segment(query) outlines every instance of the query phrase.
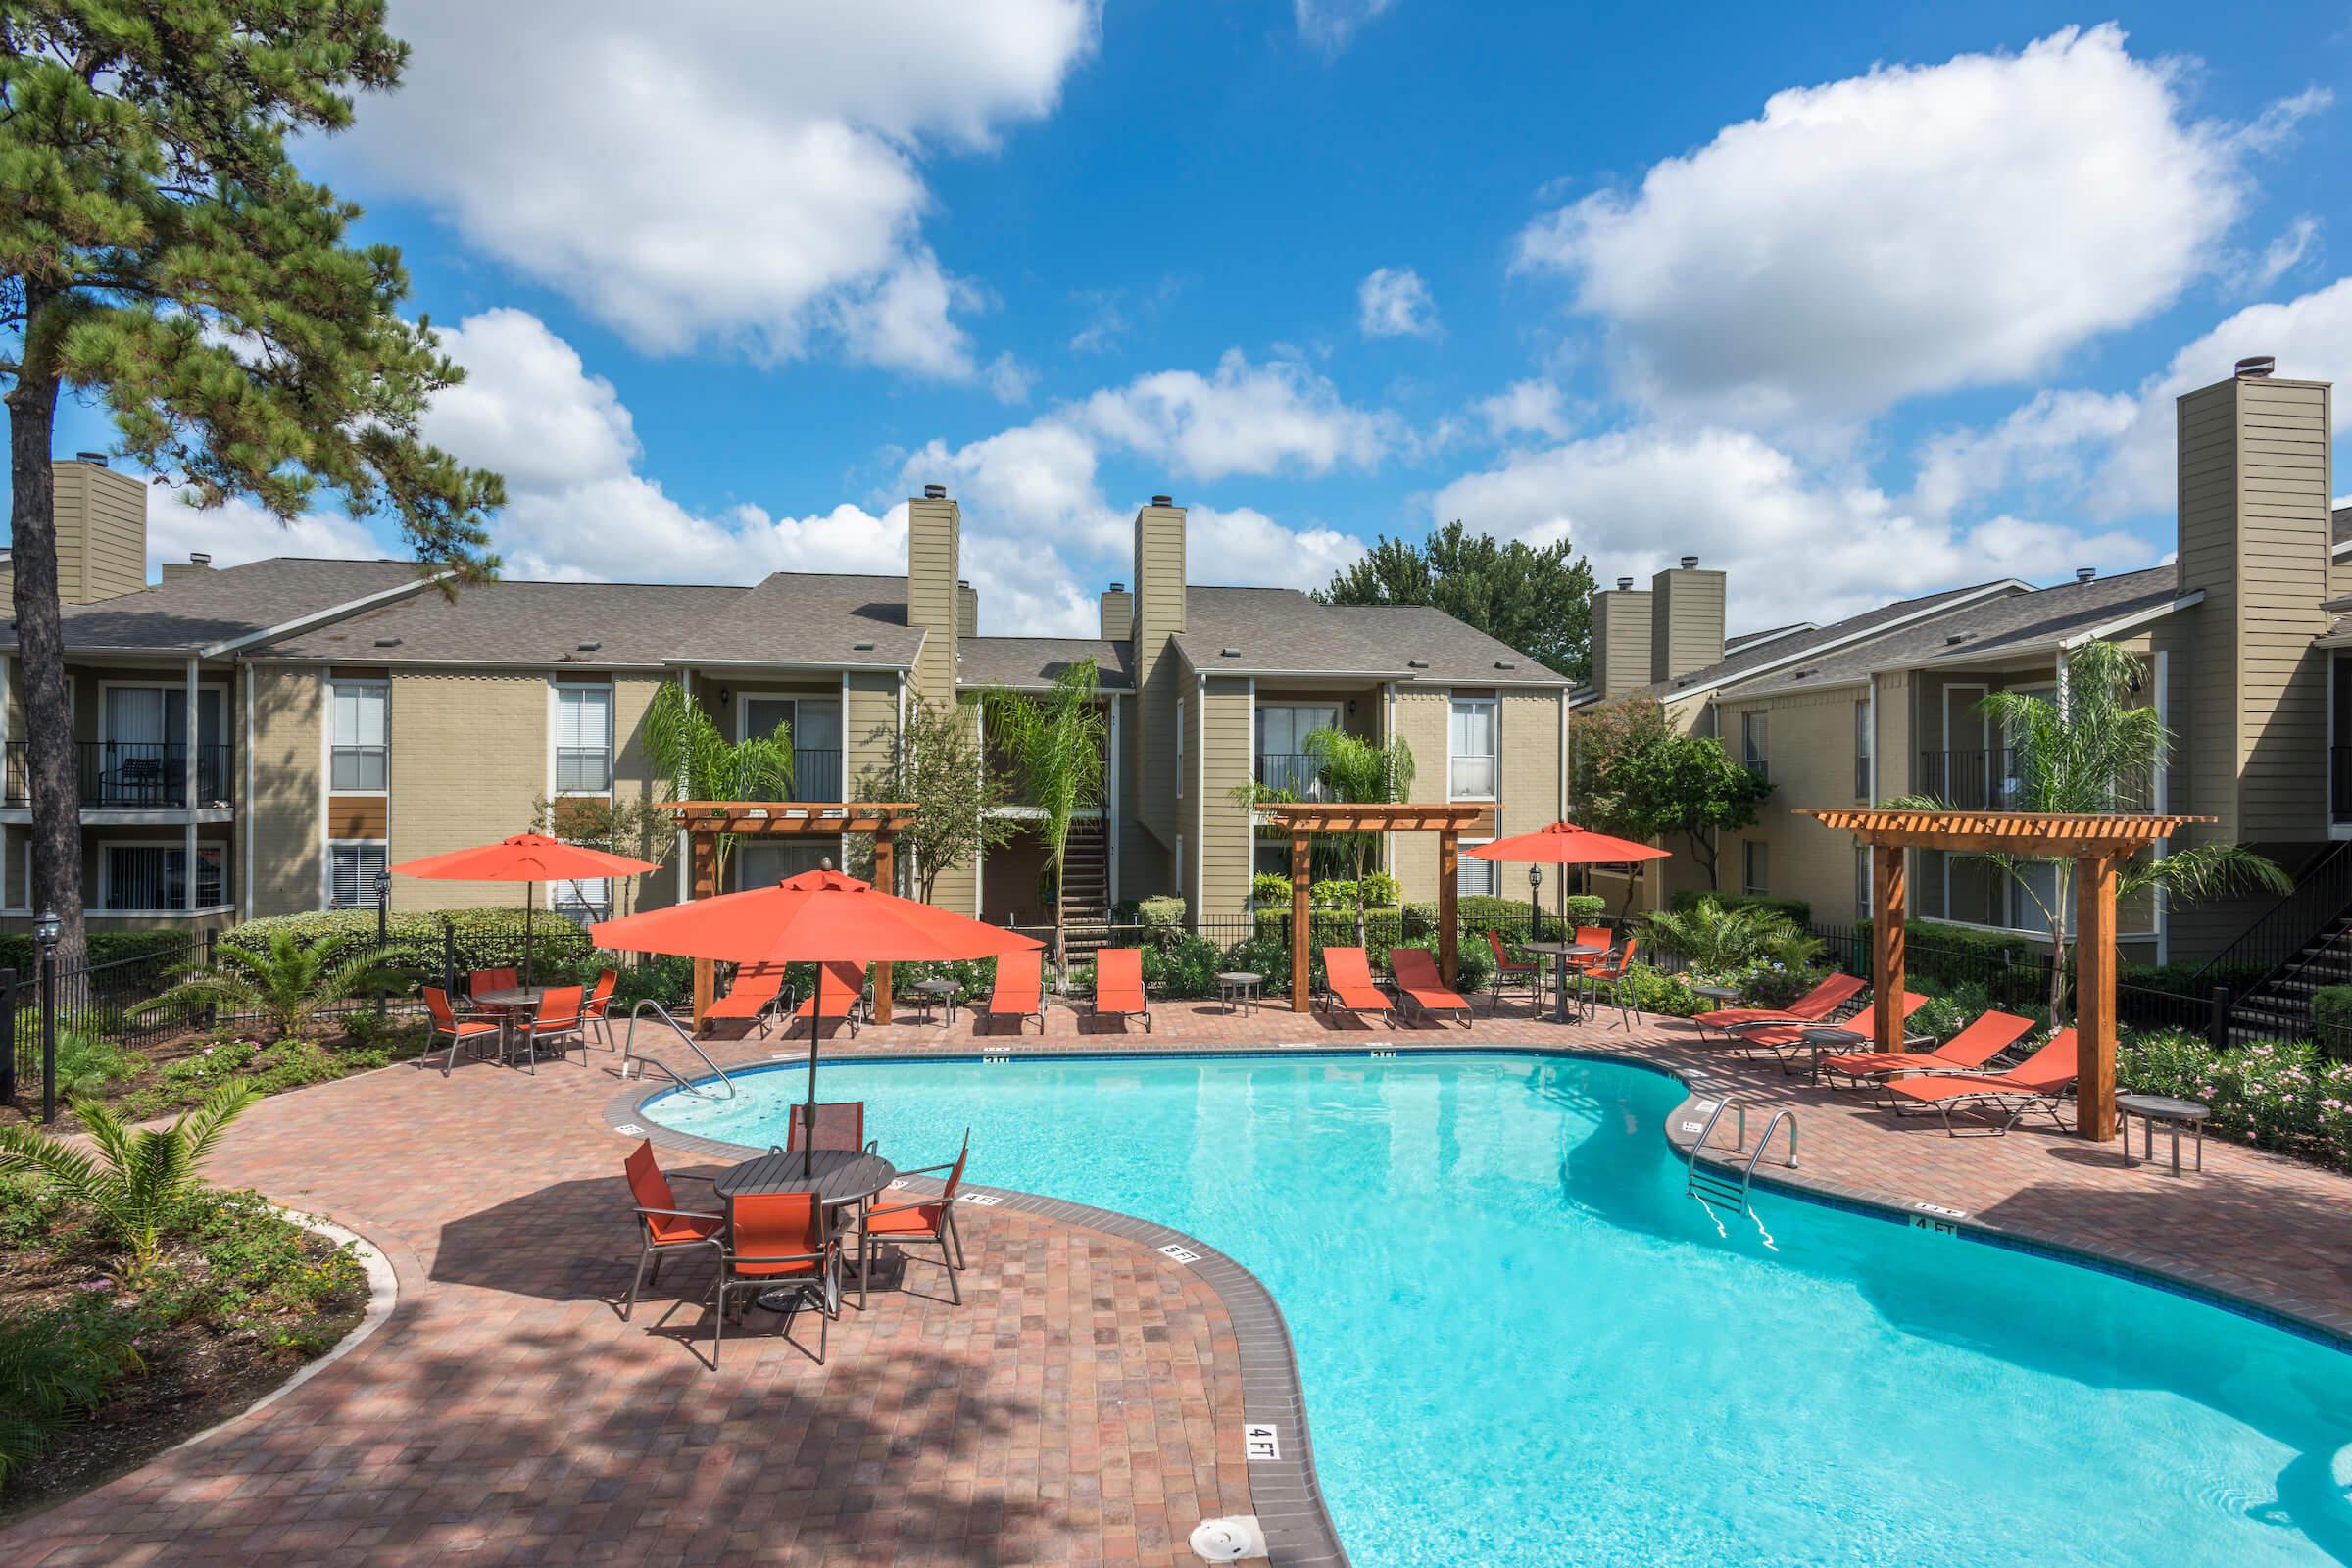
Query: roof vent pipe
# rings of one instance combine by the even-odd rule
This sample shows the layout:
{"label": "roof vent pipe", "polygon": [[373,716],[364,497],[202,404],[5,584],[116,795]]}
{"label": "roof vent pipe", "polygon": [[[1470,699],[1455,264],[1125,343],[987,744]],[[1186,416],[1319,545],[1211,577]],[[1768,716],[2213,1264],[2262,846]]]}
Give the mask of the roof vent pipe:
{"label": "roof vent pipe", "polygon": [[2271,376],[2275,370],[2275,357],[2266,355],[2241,358],[2236,361],[2233,373],[2238,377],[2259,378]]}
{"label": "roof vent pipe", "polygon": [[2095,567],[2083,566],[2077,568],[2075,576],[2078,583],[2087,583],[2093,581],[2096,575]]}
{"label": "roof vent pipe", "polygon": [[1698,566],[1700,558],[1696,555],[1685,555],[1680,558],[1680,565],[1683,570],[1694,569]]}
{"label": "roof vent pipe", "polygon": [[1172,497],[1164,494],[1155,494],[1151,499],[1151,505],[1163,508],[1172,506]]}
{"label": "roof vent pipe", "polygon": [[1109,584],[1108,592],[1119,593],[1125,591],[1125,586],[1122,582],[1114,581]]}
{"label": "roof vent pipe", "polygon": [[82,451],[75,454],[75,460],[102,467],[109,466],[109,455],[103,452],[89,451]]}
{"label": "roof vent pipe", "polygon": [[945,484],[933,483],[923,485],[923,498],[931,500],[946,499],[947,491]]}
{"label": "roof vent pipe", "polygon": [[1616,586],[1619,591],[1630,591],[1634,584],[1634,578],[1630,576],[1622,576],[1617,579]]}
{"label": "roof vent pipe", "polygon": [[203,567],[209,567],[213,557],[207,552],[190,552],[189,561],[192,565]]}

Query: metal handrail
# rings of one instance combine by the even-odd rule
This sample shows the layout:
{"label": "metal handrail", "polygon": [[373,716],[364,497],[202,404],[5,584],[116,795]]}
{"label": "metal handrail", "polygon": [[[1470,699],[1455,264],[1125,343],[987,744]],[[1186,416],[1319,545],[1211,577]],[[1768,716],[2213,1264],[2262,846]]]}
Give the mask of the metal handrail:
{"label": "metal handrail", "polygon": [[1753,1170],[1771,1142],[1773,1133],[1785,1123],[1788,1128],[1788,1152],[1785,1162],[1786,1168],[1797,1168],[1797,1123],[1793,1110],[1784,1107],[1774,1113],[1750,1154],[1742,1174],[1742,1186],[1743,1192],[1752,1181]]}
{"label": "metal handrail", "polygon": [[632,1009],[621,1053],[620,1075],[627,1079],[632,1059],[649,1062],[664,1071],[669,1077],[690,1092],[710,1098],[699,1086],[684,1079],[656,1057],[632,1058],[634,1034],[640,1016],[650,1007],[701,1060],[713,1076],[726,1086],[726,1098],[735,1098],[736,1088],[732,1081],[691,1035],[657,1000],[649,997],[640,1001]]}

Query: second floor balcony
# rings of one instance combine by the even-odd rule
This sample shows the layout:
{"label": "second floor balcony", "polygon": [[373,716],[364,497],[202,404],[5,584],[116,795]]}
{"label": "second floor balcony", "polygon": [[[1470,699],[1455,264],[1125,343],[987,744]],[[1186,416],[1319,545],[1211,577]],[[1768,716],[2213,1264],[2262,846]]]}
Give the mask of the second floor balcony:
{"label": "second floor balcony", "polygon": [[[86,809],[188,809],[187,771],[190,750],[183,742],[74,741],[77,805]],[[195,808],[224,808],[232,804],[234,769],[230,745],[209,744],[195,747]],[[6,749],[4,805],[13,808],[28,808],[32,794],[28,741],[10,741]]]}
{"label": "second floor balcony", "polygon": [[[1914,791],[1943,802],[1957,809],[2013,810],[2030,808],[2032,792],[2025,771],[2028,760],[2015,748],[1921,752]],[[2113,781],[2110,803],[2101,808],[2129,812],[2153,809],[2153,782],[2146,774]]]}

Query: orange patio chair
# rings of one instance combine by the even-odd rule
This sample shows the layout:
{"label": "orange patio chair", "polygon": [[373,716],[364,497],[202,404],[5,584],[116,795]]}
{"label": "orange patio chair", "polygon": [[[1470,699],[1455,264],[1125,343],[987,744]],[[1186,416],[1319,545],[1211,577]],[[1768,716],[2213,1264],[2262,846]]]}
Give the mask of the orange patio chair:
{"label": "orange patio chair", "polygon": [[1117,1016],[1123,1018],[1141,1016],[1149,1033],[1153,1025],[1143,980],[1140,949],[1102,949],[1096,954],[1095,993],[1093,1010],[1095,1017]]}
{"label": "orange patio chair", "polygon": [[[832,961],[824,965],[821,992],[812,984],[810,996],[800,1001],[792,1010],[793,1019],[808,1019],[812,1033],[823,1020],[846,1024],[854,1038],[864,1017],[867,965],[861,962]],[[824,1012],[821,1020],[812,1015],[820,1001]]]}
{"label": "orange patio chair", "polygon": [[609,967],[600,971],[583,1004],[583,1021],[594,1025],[603,1038],[608,1049],[614,1049],[609,1015],[617,982],[617,971]]}
{"label": "orange patio chair", "polygon": [[[968,1156],[969,1131],[967,1127],[962,1148],[953,1165],[937,1165],[904,1173],[916,1176],[948,1172],[943,1192],[936,1198],[869,1210],[862,1222],[866,1236],[901,1245],[938,1245],[942,1251],[942,1263],[947,1272],[955,1304],[961,1305],[957,1273],[964,1265],[963,1251],[954,1216],[954,1208]],[[862,1277],[860,1281],[860,1305],[864,1304]]]}
{"label": "orange patio chair", "polygon": [[2078,1074],[2076,1031],[2070,1027],[2057,1032],[2020,1065],[2001,1074],[1932,1074],[1891,1079],[1886,1088],[1897,1115],[1907,1114],[1904,1106],[1932,1107],[1941,1115],[1948,1135],[1963,1136],[1951,1119],[1956,1111],[1984,1111],[1994,1123],[1976,1130],[1975,1136],[2003,1136],[2032,1110],[2042,1109],[2063,1132],[2066,1124],[2057,1114],[2058,1103],[2073,1090]]}
{"label": "orange patio chair", "polygon": [[[772,1026],[783,1004],[782,993],[786,971],[783,963],[756,963],[738,965],[727,994],[714,1000],[698,1024],[698,1032],[727,1039],[741,1039],[756,1029],[763,1037]],[[828,991],[834,989],[828,976]],[[828,996],[828,1015],[832,999]]]}
{"label": "orange patio chair", "polygon": [[1515,986],[1527,990],[1533,1004],[1541,1007],[1543,966],[1533,959],[1517,960],[1510,958],[1504,944],[1497,932],[1490,928],[1486,933],[1494,962],[1494,974],[1490,984],[1490,1013],[1494,1013],[1505,991]]}
{"label": "orange patio chair", "polygon": [[711,1369],[716,1370],[730,1292],[748,1289],[763,1292],[796,1286],[814,1295],[819,1311],[820,1341],[814,1359],[821,1365],[825,1357],[827,1325],[839,1306],[839,1242],[815,1194],[740,1194],[731,1200],[726,1245],[721,1249]]}
{"label": "orange patio chair", "polygon": [[[1819,1022],[1754,1024],[1740,1027],[1734,1033],[1740,1050],[1753,1053],[1758,1048],[1772,1051],[1781,1063],[1785,1075],[1794,1073],[1797,1059],[1804,1058],[1808,1076],[1818,1076],[1812,1064],[1818,1054],[1818,1048],[1806,1038],[1809,1031],[1829,1026]],[[1928,997],[1905,990],[1901,997],[1900,1017],[1907,1019],[1927,1004]],[[1858,1016],[1842,1028],[1864,1022]]]}
{"label": "orange patio chair", "polygon": [[1702,1028],[1728,1033],[1735,1028],[1792,1022],[1826,1023],[1839,1007],[1854,1000],[1865,988],[1865,982],[1849,974],[1832,973],[1788,1007],[1779,1009],[1743,1007],[1720,1009],[1696,1015],[1692,1021]]}
{"label": "orange patio chair", "polygon": [[1828,1057],[1819,1062],[1818,1073],[1833,1088],[1842,1079],[1850,1084],[1880,1087],[1894,1077],[1923,1073],[1975,1072],[2019,1041],[2034,1027],[2031,1019],[1997,1010],[1987,1010],[1935,1050],[1913,1053],[1858,1053]]}
{"label": "orange patio chair", "polygon": [[477,1054],[486,1049],[496,1049],[503,1031],[495,1015],[468,1012],[461,1014],[453,1005],[446,990],[440,987],[423,987],[423,996],[428,1011],[429,1021],[424,1054],[429,1056],[436,1036],[446,1034],[449,1038],[449,1051],[442,1069],[445,1078],[451,1072],[460,1046],[469,1042]]}
{"label": "orange patio chair", "polygon": [[1634,1019],[1629,979],[1639,938],[1629,936],[1621,947],[1584,972],[1584,982],[1592,996],[1595,1013],[1605,991],[1620,1012],[1619,1026],[1631,1029]]}
{"label": "orange patio chair", "polygon": [[1594,948],[1595,952],[1587,955],[1569,956],[1568,962],[1572,969],[1589,970],[1608,964],[1614,944],[1613,932],[1606,926],[1579,926],[1575,932],[1574,945]]}
{"label": "orange patio chair", "polygon": [[515,989],[519,983],[517,968],[478,968],[470,973],[468,983],[468,995],[477,997],[487,991]]}
{"label": "orange patio chair", "polygon": [[[873,1148],[863,1138],[863,1102],[824,1102],[816,1103],[815,1138],[811,1147],[817,1151],[865,1152]],[[793,1105],[789,1123],[787,1151],[798,1152],[808,1142],[804,1131],[806,1106],[804,1102]]]}
{"label": "orange patio chair", "polygon": [[528,1068],[533,1074],[542,1045],[553,1047],[560,1060],[564,1059],[571,1045],[578,1044],[585,1054],[583,987],[575,985],[544,989],[531,1018],[516,1031],[513,1043],[523,1054]]}
{"label": "orange patio chair", "polygon": [[1422,948],[1396,947],[1387,956],[1396,986],[1399,1002],[1408,1005],[1415,1014],[1435,1018],[1443,1014],[1458,1014],[1466,1029],[1472,1026],[1471,1006],[1457,992],[1446,985],[1431,954]]}
{"label": "orange patio chair", "polygon": [[992,1023],[1000,1017],[1010,1016],[1016,1019],[1016,1030],[1025,1027],[1025,1020],[1033,1015],[1040,1024],[1041,1034],[1045,1031],[1045,1013],[1042,999],[1042,950],[1029,950],[1001,955],[995,961],[994,983],[983,1013],[983,1022]]}
{"label": "orange patio chair", "polygon": [[1327,1013],[1346,1011],[1360,1017],[1376,1012],[1384,1024],[1394,1028],[1396,1003],[1373,982],[1365,950],[1359,947],[1327,947],[1322,950],[1325,975],[1323,987],[1313,1003]]}
{"label": "orange patio chair", "polygon": [[[651,1260],[653,1283],[658,1284],[662,1258],[672,1253],[708,1249],[715,1255],[723,1250],[724,1213],[718,1211],[685,1209],[679,1204],[668,1178],[659,1166],[650,1140],[641,1142],[625,1160],[625,1170],[641,1234],[641,1255],[621,1315],[625,1322],[630,1318]],[[678,1179],[710,1182],[714,1179],[681,1172]]]}

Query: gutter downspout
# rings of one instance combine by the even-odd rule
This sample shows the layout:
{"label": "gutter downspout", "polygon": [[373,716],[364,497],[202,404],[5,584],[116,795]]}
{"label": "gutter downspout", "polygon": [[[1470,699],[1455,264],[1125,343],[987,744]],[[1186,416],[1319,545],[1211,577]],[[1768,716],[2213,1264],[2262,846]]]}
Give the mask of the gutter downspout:
{"label": "gutter downspout", "polygon": [[[2160,880],[2153,887],[2153,920],[2156,937],[2156,963],[2161,966],[2169,962],[2169,907],[2166,889]],[[2154,654],[2154,705],[2160,726],[2168,730],[2169,705],[2169,650],[2157,649]],[[2169,812],[2169,756],[2154,771],[2151,806],[2155,814],[2162,815]],[[2153,858],[2160,863],[2166,858],[2170,841],[2160,838],[2154,846]],[[2330,723],[2332,719],[2332,706],[2330,702]]]}
{"label": "gutter downspout", "polygon": [[1205,706],[1207,677],[1204,672],[1198,672],[1194,721],[1199,739],[1194,755],[1196,821],[1193,850],[1194,866],[1193,899],[1196,921],[1205,912],[1205,888],[1202,881],[1205,864],[1204,827],[1205,821],[1205,749],[1207,730]]}
{"label": "gutter downspout", "polygon": [[197,821],[198,767],[201,736],[199,720],[199,660],[193,655],[186,660],[184,693],[184,751],[182,772],[184,827],[182,912],[192,916],[198,906],[198,844]]}

